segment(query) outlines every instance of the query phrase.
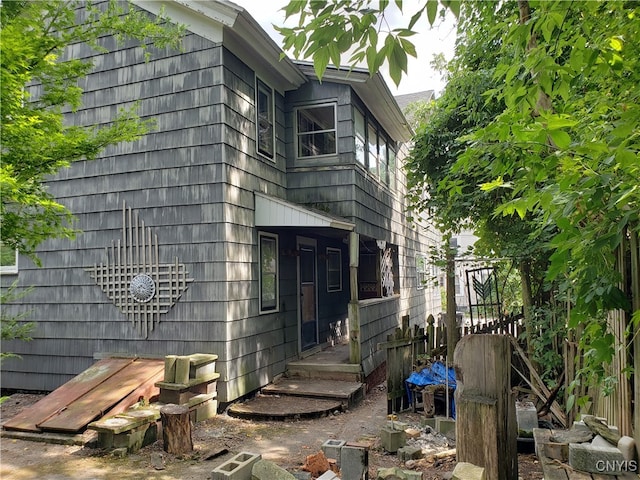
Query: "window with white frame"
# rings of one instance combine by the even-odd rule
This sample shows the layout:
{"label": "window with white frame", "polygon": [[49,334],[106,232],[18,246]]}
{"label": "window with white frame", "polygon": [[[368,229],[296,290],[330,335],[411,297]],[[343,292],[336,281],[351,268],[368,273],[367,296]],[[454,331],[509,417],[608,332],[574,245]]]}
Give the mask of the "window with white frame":
{"label": "window with white frame", "polygon": [[327,287],[327,291],[330,292],[342,291],[342,253],[340,249],[327,247],[326,251]]}
{"label": "window with white frame", "polygon": [[417,289],[424,289],[427,284],[429,280],[429,272],[427,259],[425,255],[421,254],[416,254],[416,267]]}
{"label": "window with white frame", "polygon": [[18,270],[17,265],[17,256],[18,258],[17,250],[9,247],[0,242],[0,273],[17,273]]}
{"label": "window with white frame", "polygon": [[274,127],[274,95],[273,90],[260,80],[256,79],[256,107],[257,149],[259,153],[271,159],[274,159],[275,130]]}
{"label": "window with white frame", "polygon": [[260,232],[259,235],[260,286],[260,313],[274,312],[278,310],[278,235]]}
{"label": "window with white frame", "polygon": [[373,174],[377,176],[378,174],[378,140],[377,129],[373,124],[369,123],[368,128],[368,160],[367,167],[369,171]]}
{"label": "window with white frame", "polygon": [[299,107],[296,111],[297,141],[297,154],[298,158],[314,157],[318,156],[335,154],[337,153],[336,142],[336,111],[335,104]]}
{"label": "window with white frame", "polygon": [[366,148],[366,124],[364,114],[354,107],[354,122],[355,144],[355,153],[356,161],[362,165],[366,165],[366,159],[367,155]]}

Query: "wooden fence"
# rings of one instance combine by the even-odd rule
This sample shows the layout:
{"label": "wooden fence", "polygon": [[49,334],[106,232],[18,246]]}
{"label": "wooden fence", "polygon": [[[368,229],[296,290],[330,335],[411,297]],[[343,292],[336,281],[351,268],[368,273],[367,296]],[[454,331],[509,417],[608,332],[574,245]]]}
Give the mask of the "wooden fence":
{"label": "wooden fence", "polygon": [[[419,364],[423,363],[426,358],[441,358],[445,362],[444,356],[446,352],[446,325],[436,326],[434,317],[430,314],[426,322],[427,326],[426,330],[416,325],[412,328],[409,327],[409,316],[402,317],[402,328],[397,328],[394,333],[387,336],[387,341],[377,346],[386,350],[387,372],[387,398],[388,414],[410,408],[410,400],[405,385],[405,381]],[[509,316],[499,320],[471,327],[460,327],[460,336],[472,334],[510,334],[516,338],[523,328],[520,316]],[[453,362],[450,358],[448,363]]]}

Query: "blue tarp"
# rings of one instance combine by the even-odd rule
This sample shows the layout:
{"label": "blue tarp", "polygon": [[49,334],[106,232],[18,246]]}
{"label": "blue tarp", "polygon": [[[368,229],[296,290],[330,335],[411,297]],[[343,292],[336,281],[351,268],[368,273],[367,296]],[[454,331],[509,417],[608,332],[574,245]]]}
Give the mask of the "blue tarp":
{"label": "blue tarp", "polygon": [[[409,398],[411,401],[411,385],[419,386],[438,385],[447,385],[447,377],[448,379],[448,387],[455,389],[457,385],[456,386],[455,370],[451,367],[447,368],[442,362],[435,362],[430,366],[425,368],[420,372],[413,372],[405,381],[406,386]],[[450,414],[451,418],[456,418],[454,395],[450,395],[449,401],[450,405]]]}

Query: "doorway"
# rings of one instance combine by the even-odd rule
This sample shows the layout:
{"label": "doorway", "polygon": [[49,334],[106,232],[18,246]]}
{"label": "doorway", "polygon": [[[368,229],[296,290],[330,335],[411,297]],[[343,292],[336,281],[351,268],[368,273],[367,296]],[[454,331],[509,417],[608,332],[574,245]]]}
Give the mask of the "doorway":
{"label": "doorway", "polygon": [[308,350],[318,345],[317,278],[317,246],[315,240],[306,238],[298,237],[297,242],[297,249],[299,252],[298,262],[299,304],[300,346],[302,351]]}

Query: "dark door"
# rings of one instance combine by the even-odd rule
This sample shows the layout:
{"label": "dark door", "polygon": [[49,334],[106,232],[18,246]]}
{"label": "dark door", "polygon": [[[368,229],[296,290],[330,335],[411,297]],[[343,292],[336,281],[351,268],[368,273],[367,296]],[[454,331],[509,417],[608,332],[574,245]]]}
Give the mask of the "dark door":
{"label": "dark door", "polygon": [[299,272],[300,294],[300,317],[301,339],[301,349],[305,350],[317,345],[318,341],[317,328],[317,292],[316,269],[316,247],[313,245],[303,244],[299,244]]}

